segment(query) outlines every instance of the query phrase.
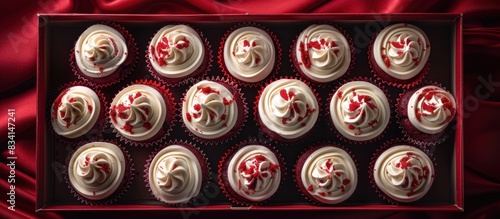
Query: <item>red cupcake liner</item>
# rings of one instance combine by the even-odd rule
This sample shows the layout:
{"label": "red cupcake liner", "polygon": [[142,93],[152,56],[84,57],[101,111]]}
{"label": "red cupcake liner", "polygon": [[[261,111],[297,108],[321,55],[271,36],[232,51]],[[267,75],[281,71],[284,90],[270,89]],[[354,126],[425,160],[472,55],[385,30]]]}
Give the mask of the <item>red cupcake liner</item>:
{"label": "red cupcake liner", "polygon": [[[338,139],[342,139],[345,142],[351,144],[369,144],[377,141],[384,137],[386,133],[392,122],[393,115],[394,111],[391,103],[392,101],[389,94],[388,90],[379,82],[372,78],[362,77],[354,77],[347,80],[345,80],[337,85],[334,90],[330,93],[326,103],[328,107],[325,114],[328,118],[328,121],[330,125],[331,129],[336,135]],[[330,103],[333,97],[333,96],[340,87],[349,82],[353,82],[355,81],[361,81],[368,82],[378,87],[385,95],[389,103],[390,110],[391,116],[389,117],[389,121],[384,130],[377,136],[371,139],[364,141],[358,141],[352,140],[346,137],[337,130],[332,120],[330,109]]]}
{"label": "red cupcake liner", "polygon": [[[176,140],[170,140],[162,145],[162,146],[154,150],[149,156],[144,167],[144,182],[146,183],[146,187],[152,196],[156,198],[160,202],[167,204],[168,206],[177,207],[192,207],[193,202],[196,198],[201,196],[208,187],[208,182],[212,180],[210,173],[210,164],[203,151],[193,143],[186,140],[174,139]],[[191,199],[188,203],[177,204],[169,203],[163,201],[159,198],[155,197],[151,189],[149,181],[149,169],[152,161],[157,154],[162,150],[171,145],[179,145],[184,147],[190,151],[195,155],[199,162],[201,167],[202,173],[202,185],[199,194]]]}
{"label": "red cupcake liner", "polygon": [[[269,139],[278,143],[290,144],[307,139],[311,135],[318,125],[318,121],[320,118],[320,116],[323,112],[324,108],[322,105],[321,99],[315,88],[311,86],[310,82],[296,77],[290,76],[284,76],[279,78],[273,77],[268,81],[264,84],[262,84],[255,101],[253,111],[256,124]],[[296,138],[292,139],[288,139],[281,136],[265,126],[260,118],[258,110],[259,101],[263,91],[268,85],[275,81],[281,79],[289,79],[298,80],[308,85],[311,90],[315,96],[318,103],[318,117],[315,123],[311,129],[302,135]]]}
{"label": "red cupcake liner", "polygon": [[187,76],[178,78],[172,78],[166,77],[157,72],[153,67],[149,58],[150,50],[149,46],[154,36],[150,38],[150,39],[147,45],[147,49],[145,53],[145,58],[147,65],[148,70],[154,78],[160,81],[168,86],[176,87],[184,85],[190,83],[206,76],[209,71],[211,70],[213,57],[212,53],[212,49],[210,44],[207,38],[205,38],[202,32],[192,26],[188,24],[182,24],[190,27],[196,31],[199,35],[204,45],[205,52],[205,56],[202,63],[199,68]]}
{"label": "red cupcake liner", "polygon": [[238,206],[242,206],[263,205],[269,200],[273,198],[279,190],[280,188],[275,192],[272,196],[265,200],[256,202],[248,200],[238,194],[231,187],[228,181],[227,171],[229,163],[232,158],[237,151],[242,148],[248,145],[260,145],[265,147],[271,150],[274,154],[279,162],[280,168],[281,179],[280,186],[283,184],[286,174],[286,168],[285,163],[283,159],[275,148],[268,143],[261,140],[255,139],[248,139],[242,141],[238,143],[232,147],[226,152],[224,154],[219,162],[218,167],[218,183],[220,188],[228,199],[234,204]]}
{"label": "red cupcake liner", "polygon": [[422,132],[412,125],[408,118],[407,109],[408,102],[412,94],[422,87],[431,85],[442,88],[446,90],[440,83],[428,81],[423,81],[413,88],[409,90],[405,90],[404,92],[399,94],[396,103],[396,116],[399,126],[403,133],[405,138],[407,138],[413,143],[417,145],[430,146],[435,146],[447,140],[450,135],[451,130],[450,126],[453,125],[453,119],[450,123],[442,132],[435,134],[429,134]]}
{"label": "red cupcake liner", "polygon": [[404,89],[408,89],[413,87],[420,83],[423,79],[430,69],[430,59],[427,60],[426,64],[420,72],[412,78],[405,80],[398,79],[393,77],[389,75],[383,70],[379,67],[374,58],[372,54],[373,44],[378,34],[372,37],[368,50],[368,61],[371,71],[375,76],[379,80],[388,85]]}
{"label": "red cupcake liner", "polygon": [[[219,66],[222,72],[226,78],[230,79],[236,83],[240,83],[243,87],[257,87],[261,86],[267,82],[271,77],[278,75],[279,70],[281,65],[282,50],[281,46],[277,37],[274,33],[264,26],[260,24],[253,22],[244,22],[235,25],[226,32],[223,37],[219,46],[218,59]],[[253,83],[242,81],[234,77],[228,70],[225,64],[224,59],[224,46],[227,39],[230,34],[237,29],[248,26],[255,27],[260,29],[268,33],[274,43],[275,53],[275,60],[274,67],[266,78],[261,81]]]}
{"label": "red cupcake liner", "polygon": [[73,72],[79,79],[89,83],[98,88],[108,87],[112,85],[116,84],[121,81],[128,77],[134,70],[137,63],[138,56],[138,52],[137,45],[134,39],[130,33],[126,29],[120,25],[112,22],[107,21],[105,22],[101,22],[100,24],[106,25],[111,27],[118,31],[125,39],[128,50],[127,58],[122,64],[116,71],[109,75],[101,78],[94,78],[87,76],[81,71],[77,65],[75,58],[74,46],[71,50],[69,59],[71,68]]}
{"label": "red cupcake liner", "polygon": [[297,77],[302,77],[314,84],[320,87],[325,87],[332,84],[332,82],[344,79],[349,77],[355,63],[356,62],[355,49],[353,41],[349,34],[342,28],[337,25],[329,22],[316,23],[320,25],[324,24],[332,26],[338,30],[345,37],[348,42],[350,47],[351,57],[351,61],[349,67],[343,75],[338,78],[328,82],[319,82],[308,77],[301,69],[297,59],[297,55],[295,49],[298,38],[300,34],[296,36],[292,43],[290,47],[289,55],[291,66]]}
{"label": "red cupcake liner", "polygon": [[144,141],[135,141],[127,138],[118,132],[111,122],[110,116],[110,112],[111,108],[107,112],[106,116],[108,119],[110,128],[112,128],[112,132],[117,134],[115,135],[120,141],[133,146],[146,147],[158,145],[162,143],[170,134],[173,130],[173,126],[174,126],[177,119],[177,115],[179,110],[177,105],[174,100],[172,94],[168,88],[160,83],[152,80],[140,79],[142,80],[137,80],[129,84],[118,91],[115,95],[125,88],[129,86],[139,84],[146,85],[150,86],[158,91],[162,96],[165,102],[166,107],[168,112],[162,127],[158,132],[158,133],[149,139]]}
{"label": "red cupcake liner", "polygon": [[[302,185],[301,172],[303,166],[308,157],[315,151],[324,147],[331,146],[344,150],[351,158],[354,162],[356,168],[356,172],[359,172],[358,166],[359,166],[356,159],[352,152],[343,146],[336,143],[331,142],[321,142],[317,144],[310,146],[301,152],[297,157],[297,161],[293,169],[294,177],[294,181],[296,186],[304,199],[315,205],[322,206],[333,206],[338,205],[343,202],[335,204],[330,204],[322,202],[311,195],[307,189]],[[357,177],[359,179],[359,173]],[[353,188],[354,190],[357,188]]]}
{"label": "red cupcake liner", "polygon": [[[87,141],[96,137],[101,137],[108,123],[106,113],[109,111],[107,102],[104,94],[97,88],[93,86],[89,83],[84,81],[73,81],[60,86],[57,88],[55,93],[51,95],[50,100],[54,100],[65,90],[71,87],[76,86],[84,86],[89,88],[95,92],[100,100],[101,108],[98,118],[92,128],[86,133],[81,136],[74,138],[68,138],[64,136],[57,134],[53,128],[51,128],[51,133],[58,141],[66,144],[70,144],[76,142]],[[50,119],[46,121],[49,127],[52,127],[52,123]],[[48,115],[47,118],[51,118],[51,110],[47,110]]]}
{"label": "red cupcake liner", "polygon": [[[94,138],[93,140],[75,143],[71,143],[73,151],[69,152],[66,158],[63,172],[63,176],[68,188],[73,196],[79,201],[83,204],[88,205],[107,205],[112,204],[118,201],[127,191],[131,187],[135,169],[131,157],[129,153],[125,148],[126,147],[121,146],[112,140],[105,140]],[[99,142],[104,142],[114,144],[120,148],[124,155],[126,167],[125,168],[124,176],[118,187],[114,193],[105,198],[101,200],[91,200],[79,194],[73,187],[70,182],[68,174],[69,163],[76,150],[82,146],[96,141]]]}
{"label": "red cupcake liner", "polygon": [[380,147],[374,153],[371,158],[369,166],[369,177],[370,183],[372,187],[380,198],[392,205],[410,205],[413,203],[418,203],[419,200],[412,202],[407,203],[398,201],[393,199],[387,195],[376,185],[374,177],[374,166],[379,156],[386,150],[393,146],[400,145],[407,145],[412,146],[421,150],[430,158],[433,164],[434,168],[434,175],[431,177],[435,178],[437,174],[436,173],[436,165],[437,167],[436,161],[432,153],[425,147],[417,145],[412,144],[411,140],[404,138],[396,138],[398,139],[393,139],[386,142]]}
{"label": "red cupcake liner", "polygon": [[[222,136],[214,139],[208,139],[200,137],[194,134],[185,124],[183,118],[179,119],[182,120],[182,126],[189,135],[191,137],[197,142],[201,144],[212,145],[219,145],[223,143],[226,143],[230,140],[239,135],[246,123],[248,115],[248,105],[247,107],[246,99],[241,91],[241,89],[238,84],[225,78],[216,76],[218,77],[211,77],[204,79],[205,80],[216,82],[222,85],[228,89],[232,93],[234,97],[237,97],[236,101],[238,112],[237,120],[233,128]],[[186,93],[188,92],[189,88],[183,93],[182,102],[180,107],[179,112],[180,117],[182,117],[182,109],[185,99]],[[199,79],[201,80],[194,82],[193,86],[194,85],[203,80],[203,79]]]}

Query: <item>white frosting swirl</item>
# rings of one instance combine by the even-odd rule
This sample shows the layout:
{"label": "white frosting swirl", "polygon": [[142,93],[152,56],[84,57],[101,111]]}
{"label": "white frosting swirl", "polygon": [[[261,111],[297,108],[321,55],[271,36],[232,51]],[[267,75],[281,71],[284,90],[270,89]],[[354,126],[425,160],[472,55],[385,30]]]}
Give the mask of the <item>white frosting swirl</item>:
{"label": "white frosting swirl", "polygon": [[180,78],[188,76],[200,67],[204,60],[205,54],[205,49],[204,44],[199,34],[191,27],[184,25],[167,25],[158,31],[152,39],[150,43],[148,57],[153,68],[161,75],[170,78]]}
{"label": "white frosting swirl", "polygon": [[187,203],[191,198],[195,197],[199,194],[202,184],[202,171],[201,166],[196,156],[188,149],[183,146],[177,145],[170,145],[158,152],[153,159],[150,164],[148,176],[150,188],[155,197],[164,202],[172,204],[183,203]]}
{"label": "white frosting swirl", "polygon": [[167,112],[166,108],[166,104],[160,92],[154,88],[147,85],[137,84],[126,87],[116,95],[111,104],[110,115],[111,123],[120,134],[126,138],[136,141],[145,141],[156,135],[162,127],[166,117]]}
{"label": "white frosting swirl", "polygon": [[405,80],[411,79],[423,69],[427,62],[431,50],[429,40],[424,32],[414,25],[400,23],[388,26],[381,31],[376,38],[373,45],[373,55],[377,65],[385,72],[391,76],[398,79]]}
{"label": "white frosting swirl", "polygon": [[301,72],[311,79],[318,82],[330,82],[342,76],[349,68],[351,60],[351,53],[350,46],[343,34],[331,25],[311,25],[302,32],[298,37],[295,47],[295,57],[297,60]]}
{"label": "white frosting swirl", "polygon": [[342,135],[351,140],[360,141],[364,141],[372,139],[376,137],[383,132],[388,124],[390,117],[390,108],[388,100],[383,91],[371,83],[362,81],[352,81],[354,82],[349,82],[340,87],[333,96],[330,103],[330,110],[331,118],[336,128]]}
{"label": "white frosting swirl", "polygon": [[350,155],[343,150],[339,148],[331,146],[326,146],[318,149],[309,155],[303,165],[300,173],[301,175],[302,186],[306,188],[308,192],[318,200],[324,203],[330,204],[334,204],[342,202],[351,196],[355,190],[357,185],[357,173],[355,164]]}
{"label": "white frosting swirl", "polygon": [[227,38],[224,45],[224,62],[230,74],[240,80],[252,83],[261,81],[269,75],[274,67],[275,59],[275,49],[273,41],[267,32],[255,27],[243,27],[233,31]]}
{"label": "white frosting swirl", "polygon": [[414,126],[421,131],[428,134],[436,134],[442,132],[448,125],[455,115],[456,109],[456,105],[454,97],[448,92],[436,86],[425,86],[416,91],[410,98],[407,108],[408,117],[413,126]]}
{"label": "white frosting swirl", "polygon": [[128,49],[124,37],[117,31],[115,29],[105,25],[99,24],[91,26],[82,33],[75,44],[75,58],[77,65],[81,72],[87,76],[95,78],[99,78],[107,76],[113,73],[127,59],[128,53]]}
{"label": "white frosting swirl", "polygon": [[55,132],[60,135],[69,138],[77,138],[87,133],[95,124],[99,116],[101,110],[101,106],[99,98],[95,92],[89,88],[84,86],[73,86],[62,92],[56,99],[52,105],[51,110],[51,118],[52,126]]}
{"label": "white frosting swirl", "polygon": [[275,154],[266,147],[259,145],[247,145],[237,151],[230,160],[227,171],[228,180],[232,189],[241,196],[251,201],[257,202],[266,200],[276,192],[281,182],[281,168],[278,160]]}
{"label": "white frosting swirl", "polygon": [[417,148],[406,145],[398,145],[390,148],[383,152],[377,159],[374,166],[373,173],[375,182],[379,189],[391,198],[397,201],[404,202],[411,202],[416,201],[423,197],[429,190],[434,180],[434,167],[432,161],[424,152]]}
{"label": "white frosting swirl", "polygon": [[305,134],[315,125],[318,115],[318,103],[316,97],[308,85],[299,80],[293,79],[280,79],[266,86],[259,99],[258,108],[259,117],[263,124],[272,131],[287,139],[295,139]]}
{"label": "white frosting swirl", "polygon": [[203,80],[194,85],[187,91],[182,107],[182,115],[183,121],[187,128],[194,134],[199,137],[207,139],[214,139],[223,136],[231,130],[235,125],[238,119],[238,107],[236,102],[238,97],[222,84],[214,81]]}
{"label": "white frosting swirl", "polygon": [[70,159],[68,170],[69,181],[76,192],[86,198],[93,200],[101,200],[113,194],[119,186],[125,174],[125,158],[123,153],[120,148],[113,144],[105,142],[93,142],[84,145],[77,150]]}

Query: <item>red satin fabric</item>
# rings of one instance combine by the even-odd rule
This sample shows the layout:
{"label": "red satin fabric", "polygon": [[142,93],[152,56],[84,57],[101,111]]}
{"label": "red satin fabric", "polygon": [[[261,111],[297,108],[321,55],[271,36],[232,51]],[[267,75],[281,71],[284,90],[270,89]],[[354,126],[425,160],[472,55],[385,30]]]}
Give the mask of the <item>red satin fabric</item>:
{"label": "red satin fabric", "polygon": [[[364,212],[293,212],[293,214],[316,218],[357,216],[363,218],[500,218],[500,173],[499,168],[500,118],[497,114],[500,110],[500,86],[490,86],[488,91],[481,79],[500,82],[500,26],[500,5],[497,1],[477,0],[418,1],[400,0],[379,2],[343,0],[327,1],[301,0],[295,1],[273,0],[244,1],[240,0],[208,0],[164,1],[142,0],[133,1],[121,0],[93,0],[87,1],[65,0],[17,0],[15,1],[1,1],[0,6],[0,36],[0,75],[0,140],[2,144],[2,152],[0,170],[0,190],[3,195],[0,204],[0,218],[58,218],[69,217],[73,218],[130,217],[141,217],[145,212],[95,213],[87,212],[74,215],[67,213],[35,213],[35,174],[36,162],[31,162],[35,157],[35,118],[36,97],[35,84],[37,33],[36,25],[38,13],[169,13],[281,13],[300,12],[323,13],[380,13],[435,12],[464,13],[464,97],[468,99],[464,114],[465,136],[465,212],[398,212],[386,211]],[[9,173],[7,162],[7,112],[9,108],[16,108],[16,152],[18,159],[16,166],[16,212],[7,210],[6,194],[9,185],[6,180]],[[254,212],[247,214],[230,212],[222,216],[229,217],[283,217],[288,212]],[[182,216],[181,212],[151,212],[152,216],[160,216],[165,217]],[[221,212],[205,212],[191,216],[212,217],[221,216]]]}

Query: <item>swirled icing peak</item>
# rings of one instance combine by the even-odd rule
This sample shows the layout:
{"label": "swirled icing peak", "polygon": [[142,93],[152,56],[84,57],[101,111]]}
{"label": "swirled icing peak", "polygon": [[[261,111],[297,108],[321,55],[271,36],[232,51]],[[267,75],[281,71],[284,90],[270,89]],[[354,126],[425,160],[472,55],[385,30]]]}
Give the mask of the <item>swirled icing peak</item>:
{"label": "swirled icing peak", "polygon": [[150,43],[148,57],[153,68],[161,75],[170,78],[180,78],[188,76],[192,73],[199,69],[203,62],[205,57],[205,46],[199,34],[191,27],[184,25],[167,25],[158,31],[152,39]]}
{"label": "swirled icing peak", "polygon": [[170,145],[158,152],[153,159],[150,164],[148,176],[149,178],[149,185],[153,194],[160,200],[164,202],[173,204],[182,203],[186,203],[194,197],[198,195],[200,191],[202,182],[202,170],[201,165],[195,154],[184,146],[178,145]]}
{"label": "swirled icing peak", "polygon": [[390,148],[383,152],[377,159],[375,163],[373,173],[375,182],[379,189],[394,200],[402,202],[413,202],[423,197],[432,185],[434,177],[434,167],[431,159],[424,152],[417,148],[405,145],[398,145]]}
{"label": "swirled icing peak", "polygon": [[157,134],[165,121],[166,115],[167,113],[165,100],[158,90],[148,85],[136,84],[125,88],[116,95],[111,105],[110,114],[111,121],[116,130],[123,136],[134,141],[143,141],[149,139]]}
{"label": "swirled icing peak", "polygon": [[343,75],[349,68],[351,60],[351,55],[350,46],[347,40],[342,33],[332,26],[328,25],[312,25],[307,28],[298,36],[295,48],[296,59],[299,65],[300,71],[305,74],[308,78],[318,82],[328,82],[336,79]]}
{"label": "swirled icing peak", "polygon": [[330,111],[333,123],[337,130],[344,136],[349,139],[359,141],[363,141],[372,139],[376,137],[384,131],[390,119],[390,108],[388,100],[383,91],[371,83],[362,81],[355,81],[353,82],[349,82],[340,87],[333,96],[330,105]]}
{"label": "swirled icing peak", "polygon": [[93,142],[84,145],[77,150],[71,158],[68,169],[69,179],[72,186],[80,195],[92,200],[100,200],[106,198],[115,192],[124,176],[125,168],[125,158],[122,151],[116,145],[105,142]]}
{"label": "swirled icing peak", "polygon": [[315,95],[309,87],[309,86],[299,80],[291,79],[280,79],[266,86],[261,95],[258,104],[258,109],[259,117],[263,124],[272,131],[287,139],[295,139],[305,134],[315,125],[318,115],[318,103]]}
{"label": "swirled icing peak", "polygon": [[238,119],[238,104],[235,102],[238,97],[222,84],[215,81],[204,80],[199,82],[191,87],[186,93],[182,108],[182,114],[184,123],[189,130],[198,137],[209,139],[214,139],[223,136],[231,130],[235,125]]}
{"label": "swirled icing peak", "polygon": [[99,98],[95,92],[89,88],[84,86],[73,86],[62,92],[56,99],[52,105],[51,110],[51,121],[55,132],[68,138],[77,138],[87,133],[95,124],[100,114],[101,106]]}
{"label": "swirled icing peak", "polygon": [[411,123],[419,130],[428,134],[436,134],[443,131],[454,117],[456,112],[456,106],[454,97],[448,92],[441,88],[434,86],[425,86],[416,91],[410,98],[407,108],[408,116]]}
{"label": "swirled icing peak", "polygon": [[331,204],[339,203],[350,197],[356,188],[357,184],[357,173],[355,164],[351,157],[343,150],[339,148],[331,146],[326,146],[316,150],[308,156],[302,167],[300,174],[302,185],[314,198],[324,203]]}
{"label": "swirled icing peak", "polygon": [[241,196],[251,201],[256,202],[265,200],[272,196],[277,190],[281,181],[281,168],[278,160],[275,154],[266,147],[259,145],[249,145],[240,149],[234,154],[229,163],[227,171],[229,184],[234,191]]}
{"label": "swirled icing peak", "polygon": [[388,74],[398,79],[405,80],[411,79],[420,72],[421,72],[428,60],[431,49],[429,41],[424,32],[416,26],[408,24],[394,24],[383,29],[377,36],[373,45],[373,54],[377,65]]}
{"label": "swirled icing peak", "polygon": [[230,74],[240,80],[252,83],[260,81],[267,77],[271,72],[274,67],[275,59],[275,49],[273,41],[267,32],[255,27],[243,27],[233,31],[227,38],[224,45],[224,62]]}
{"label": "swirled icing peak", "polygon": [[106,25],[98,24],[91,26],[82,33],[75,44],[75,58],[77,65],[81,72],[90,77],[97,78],[108,76],[117,70],[127,58],[128,54],[128,50],[124,36],[114,29]]}

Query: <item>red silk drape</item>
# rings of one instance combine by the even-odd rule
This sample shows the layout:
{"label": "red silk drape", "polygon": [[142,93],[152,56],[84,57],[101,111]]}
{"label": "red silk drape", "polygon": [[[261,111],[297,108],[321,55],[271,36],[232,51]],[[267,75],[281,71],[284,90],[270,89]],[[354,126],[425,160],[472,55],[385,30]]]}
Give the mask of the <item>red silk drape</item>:
{"label": "red silk drape", "polygon": [[[10,1],[0,2],[0,77],[0,137],[2,152],[0,170],[0,190],[2,194],[0,204],[0,218],[79,218],[104,217],[108,218],[129,216],[138,217],[146,212],[92,213],[81,213],[74,215],[67,213],[35,213],[35,145],[35,118],[36,97],[35,84],[37,36],[37,13],[142,13],[146,14],[205,13],[287,13],[296,12],[319,13],[390,13],[425,12],[464,13],[464,70],[465,110],[464,114],[465,136],[465,212],[406,212],[386,211],[364,212],[294,212],[289,216],[296,215],[318,218],[346,217],[352,215],[367,218],[500,218],[500,161],[498,157],[500,153],[500,117],[496,115],[500,110],[500,2],[483,0],[412,1],[408,0],[380,1],[364,1],[342,0],[327,1],[301,0],[294,1],[264,0],[251,1],[233,0],[206,0],[164,1],[142,0],[133,1],[121,0],[91,0],[87,1],[65,0],[22,0]],[[7,165],[7,111],[10,107],[16,109],[16,152],[18,159],[16,163],[16,212],[8,211],[6,202],[9,183],[6,180],[10,170]],[[289,212],[254,212],[247,214],[212,212],[204,212],[197,215],[195,211],[192,216],[211,217],[221,216],[228,217],[278,217],[288,216]],[[152,212],[152,216],[182,216],[181,212]]]}

